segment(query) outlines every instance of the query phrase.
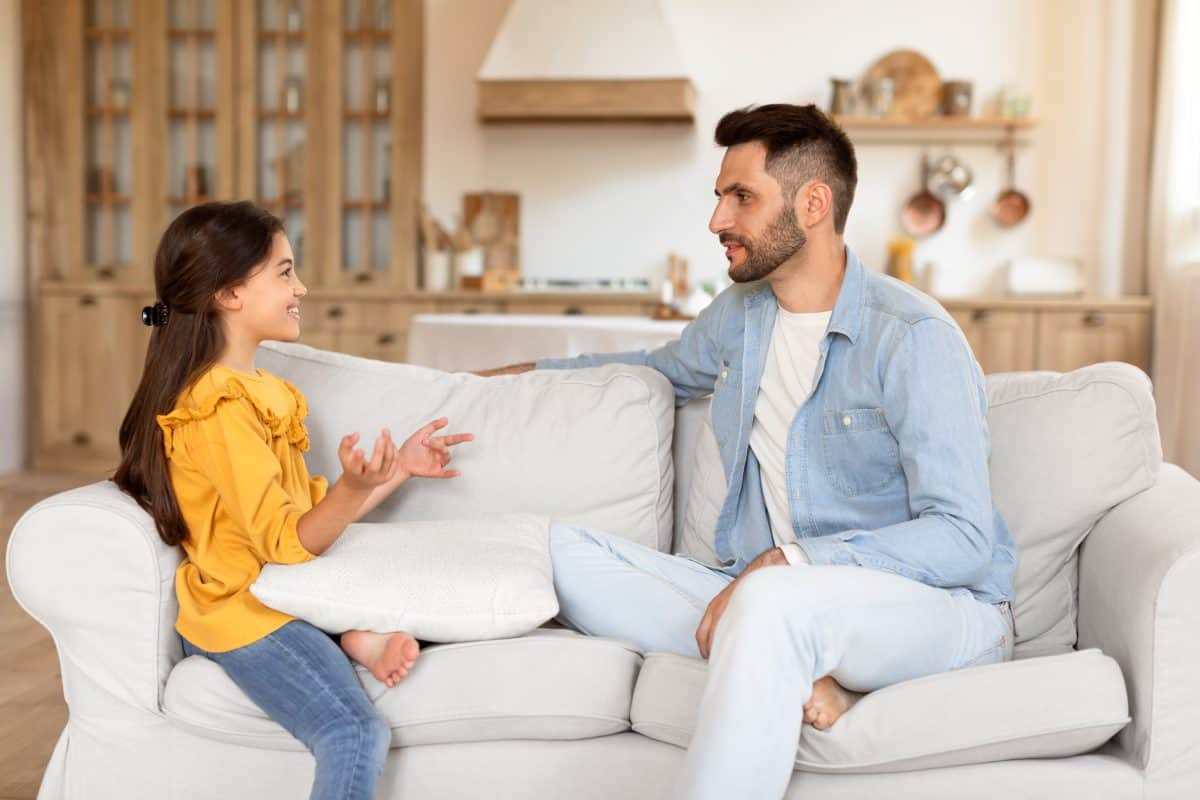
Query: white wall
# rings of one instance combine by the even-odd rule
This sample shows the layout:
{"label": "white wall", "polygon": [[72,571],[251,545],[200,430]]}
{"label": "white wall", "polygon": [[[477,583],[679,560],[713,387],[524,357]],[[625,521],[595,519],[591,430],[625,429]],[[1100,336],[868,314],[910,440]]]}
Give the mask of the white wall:
{"label": "white wall", "polygon": [[[521,193],[523,266],[526,276],[662,277],[669,250],[690,258],[694,275],[714,277],[724,273],[724,258],[706,228],[721,151],[712,144],[712,130],[722,114],[741,105],[779,101],[827,104],[829,76],[858,76],[879,56],[900,46],[918,49],[933,61],[943,78],[974,80],[977,103],[1003,85],[1033,95],[1033,114],[1042,120],[1035,144],[1018,155],[1017,182],[1032,197],[1033,213],[1023,227],[999,231],[986,216],[991,203],[1005,182],[1003,159],[990,144],[954,148],[976,172],[975,197],[951,205],[946,228],[917,248],[917,265],[936,264],[934,291],[947,297],[998,289],[1001,265],[1012,255],[1065,256],[1082,262],[1090,290],[1113,295],[1129,283],[1125,241],[1126,195],[1146,175],[1135,148],[1146,142],[1112,126],[1129,123],[1138,86],[1120,78],[1140,51],[1125,46],[1128,18],[1146,16],[1137,0],[993,0],[989,2],[844,0],[833,6],[823,0],[664,0],[665,11],[699,93],[696,126],[576,125],[480,125],[475,118],[475,77],[510,0],[427,0],[425,188],[432,212],[445,223],[453,222],[464,191],[503,190]],[[898,234],[897,213],[918,182],[918,146],[860,146],[859,186],[846,240],[872,266],[883,268],[887,239]]]}
{"label": "white wall", "polygon": [[27,309],[24,253],[25,248],[23,147],[23,124],[21,97],[21,63],[20,12],[17,0],[0,0],[0,377],[0,474],[23,467],[25,449],[23,415],[26,391],[23,328]]}

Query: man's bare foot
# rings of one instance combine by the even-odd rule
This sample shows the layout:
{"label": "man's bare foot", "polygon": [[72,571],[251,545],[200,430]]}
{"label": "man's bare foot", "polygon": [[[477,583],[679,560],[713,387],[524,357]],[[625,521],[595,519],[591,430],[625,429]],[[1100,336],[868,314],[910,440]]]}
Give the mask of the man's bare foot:
{"label": "man's bare foot", "polygon": [[814,683],[810,700],[804,707],[804,720],[818,730],[825,730],[831,727],[840,717],[847,710],[854,704],[861,695],[850,692],[842,687],[830,676],[825,676]]}
{"label": "man's bare foot", "polygon": [[376,679],[386,684],[389,688],[394,686],[408,674],[418,656],[419,646],[416,640],[407,632],[381,633],[354,629],[341,634],[341,647],[351,658],[366,667]]}

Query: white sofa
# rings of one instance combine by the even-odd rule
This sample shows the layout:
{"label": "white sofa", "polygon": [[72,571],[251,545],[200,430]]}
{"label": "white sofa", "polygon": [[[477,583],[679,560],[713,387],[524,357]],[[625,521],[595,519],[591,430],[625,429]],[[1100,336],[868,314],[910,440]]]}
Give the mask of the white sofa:
{"label": "white sofa", "polygon": [[[1067,374],[1030,373],[989,376],[993,492],[1022,550],[1017,582],[1016,661],[903,683],[865,697],[829,732],[804,728],[788,798],[1184,798],[1200,796],[1200,485],[1174,465],[1162,464],[1149,380],[1129,365],[1104,364]],[[8,552],[9,581],[19,602],[55,636],[70,716],[46,771],[40,798],[306,797],[314,762],[298,743],[261,713],[210,661],[181,657],[173,582],[180,552],[161,544],[150,518],[108,481],[44,499],[18,521]],[[343,432],[389,423],[396,432],[438,410],[477,433],[477,448],[460,456],[463,478],[454,486],[422,487],[379,508],[373,519],[446,516],[467,511],[535,510],[711,560],[711,519],[724,484],[702,401],[673,412],[671,388],[655,372],[627,367],[484,380],[272,343],[260,349],[259,365],[297,384],[310,401],[310,471],[337,477],[333,444]],[[360,670],[365,688],[393,723],[394,745],[380,787],[381,798],[660,798],[668,795],[689,737],[704,676],[705,662],[666,654],[644,654],[628,643],[546,628],[513,640],[428,646],[408,680],[390,691]]]}

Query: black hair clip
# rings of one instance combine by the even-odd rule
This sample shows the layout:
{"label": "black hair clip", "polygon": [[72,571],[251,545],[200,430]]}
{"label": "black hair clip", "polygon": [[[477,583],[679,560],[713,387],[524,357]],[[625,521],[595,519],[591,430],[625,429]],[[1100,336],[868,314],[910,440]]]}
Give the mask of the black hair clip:
{"label": "black hair clip", "polygon": [[151,326],[161,326],[166,325],[169,317],[169,308],[164,302],[158,301],[152,306],[147,306],[142,309],[141,314],[141,319],[144,325]]}

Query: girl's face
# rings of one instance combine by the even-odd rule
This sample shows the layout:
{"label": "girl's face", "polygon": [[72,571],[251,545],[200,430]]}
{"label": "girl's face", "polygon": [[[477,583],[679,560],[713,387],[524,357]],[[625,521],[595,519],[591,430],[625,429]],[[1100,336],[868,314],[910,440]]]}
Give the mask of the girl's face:
{"label": "girl's face", "polygon": [[232,289],[232,293],[241,303],[223,304],[228,324],[237,328],[245,335],[258,341],[264,340],[295,341],[300,335],[300,300],[308,291],[296,274],[293,252],[286,236],[281,232],[275,234],[270,252],[266,260],[254,269],[244,283]]}

